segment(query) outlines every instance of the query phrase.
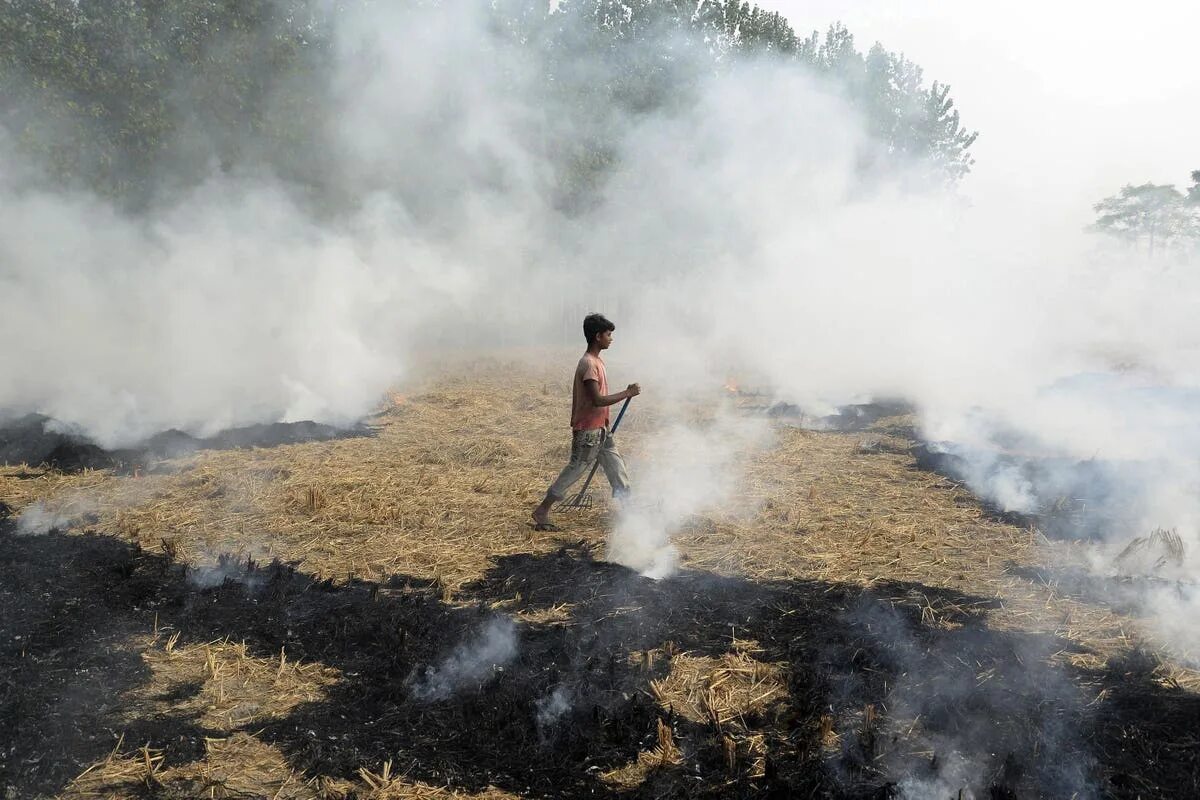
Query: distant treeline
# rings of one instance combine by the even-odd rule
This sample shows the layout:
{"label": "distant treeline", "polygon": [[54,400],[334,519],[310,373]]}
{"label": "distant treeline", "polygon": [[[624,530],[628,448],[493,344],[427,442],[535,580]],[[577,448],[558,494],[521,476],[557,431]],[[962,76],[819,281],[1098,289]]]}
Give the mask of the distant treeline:
{"label": "distant treeline", "polygon": [[1111,236],[1133,249],[1144,252],[1149,259],[1160,257],[1178,257],[1188,261],[1200,252],[1200,170],[1194,170],[1190,176],[1192,184],[1186,191],[1181,191],[1171,184],[1156,184],[1126,185],[1119,192],[1096,203],[1093,208],[1098,218],[1090,227],[1090,231]]}
{"label": "distant treeline", "polygon": [[[327,159],[320,159],[335,85],[334,35],[343,19],[373,5],[369,0],[8,0],[0,17],[0,122],[10,144],[58,182],[88,187],[136,207],[164,192],[191,186],[216,169],[264,170],[313,196],[336,195]],[[784,16],[731,0],[563,0],[552,7],[546,0],[494,0],[485,4],[490,31],[502,45],[528,53],[557,112],[578,118],[574,135],[539,143],[555,167],[563,205],[585,203],[618,158],[614,124],[689,101],[699,80],[754,55],[778,59],[814,73],[861,112],[880,147],[861,167],[866,172],[887,166],[879,160],[917,164],[936,179],[951,184],[970,171],[975,134],[962,126],[946,85],[926,82],[919,65],[876,44],[863,54],[846,28],[835,24],[822,35],[798,36]],[[411,0],[405,6],[417,37],[422,13],[438,13],[437,0]]]}

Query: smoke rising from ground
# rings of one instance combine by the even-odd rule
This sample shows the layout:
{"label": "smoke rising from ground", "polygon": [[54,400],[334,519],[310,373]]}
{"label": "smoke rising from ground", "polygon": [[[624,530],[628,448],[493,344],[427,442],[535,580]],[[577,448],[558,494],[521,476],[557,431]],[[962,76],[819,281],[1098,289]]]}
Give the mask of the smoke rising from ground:
{"label": "smoke rising from ground", "polygon": [[[82,426],[108,444],[172,426],[202,433],[250,421],[305,418],[344,422],[362,413],[416,356],[421,341],[466,328],[479,341],[532,318],[564,294],[585,298],[602,286],[629,295],[620,356],[658,395],[687,395],[732,365],[757,371],[788,398],[817,404],[885,390],[956,408],[1036,387],[1059,368],[1045,335],[1062,321],[1070,254],[1065,244],[1027,241],[1005,221],[972,216],[959,198],[936,192],[912,194],[913,175],[863,174],[858,165],[877,149],[852,108],[794,65],[748,64],[699,81],[690,101],[635,119],[590,119],[548,106],[529,55],[496,39],[479,9],[445,4],[419,17],[421,36],[401,35],[417,22],[411,9],[380,9],[343,23],[335,40],[334,108],[329,109],[329,153],[347,192],[361,201],[349,214],[318,221],[279,184],[261,175],[223,175],[145,216],[130,217],[94,197],[10,186],[3,192],[6,259],[5,332],[18,335],[58,309],[57,325],[26,347],[6,351],[3,408],[34,408]],[[619,165],[597,208],[566,215],[554,207],[544,142],[592,133],[595,124],[619,130]],[[479,49],[502,70],[476,70]],[[1021,375],[1000,374],[997,364],[1022,364]]]}
{"label": "smoke rising from ground", "polygon": [[731,510],[741,474],[737,458],[760,448],[770,439],[769,427],[765,420],[738,417],[724,409],[715,419],[703,426],[676,423],[655,434],[644,446],[644,467],[638,477],[637,497],[621,508],[616,524],[609,536],[607,560],[630,567],[646,577],[660,578],[670,576],[678,566],[678,550],[670,543],[674,535],[691,517],[714,509]]}
{"label": "smoke rising from ground", "polygon": [[71,526],[72,517],[60,510],[49,509],[44,502],[39,501],[32,504],[23,510],[17,521],[16,532],[20,535],[42,535],[55,530],[64,530]]}
{"label": "smoke rising from ground", "polygon": [[[641,272],[636,319],[621,342],[638,348],[637,374],[662,378],[648,390],[683,393],[734,363],[788,400],[820,414],[836,405],[873,396],[904,396],[916,404],[924,437],[952,443],[965,468],[958,477],[1003,510],[1038,515],[1079,495],[1085,484],[1091,535],[1124,543],[1159,526],[1180,532],[1190,575],[1196,575],[1199,553],[1195,418],[1200,406],[1195,361],[1200,329],[1188,311],[1200,297],[1200,283],[1178,269],[1151,268],[1126,258],[1098,257],[1094,244],[1074,229],[1049,235],[1043,222],[993,202],[978,210],[945,190],[913,191],[912,174],[863,178],[854,167],[869,142],[852,110],[802,75],[758,65],[713,78],[694,106],[670,119],[652,119],[631,132],[628,160],[609,190],[639,202],[614,202],[597,213],[602,226],[585,258],[586,264],[632,264]],[[759,90],[776,99],[774,104],[753,103]],[[664,240],[662,228],[685,234]]]}
{"label": "smoke rising from ground", "polygon": [[554,688],[552,692],[537,700],[535,704],[536,712],[536,722],[539,730],[544,736],[557,725],[561,718],[570,711],[573,699],[571,690],[565,686],[561,685]]}
{"label": "smoke rising from ground", "polygon": [[410,680],[413,696],[420,700],[432,702],[447,699],[459,692],[484,683],[500,668],[511,662],[517,654],[517,635],[515,625],[511,619],[505,617],[492,620],[471,638],[460,645],[436,666],[427,667],[424,673]]}
{"label": "smoke rising from ground", "polygon": [[[844,614],[843,622],[872,642],[887,671],[896,676],[886,699],[889,729],[878,734],[902,733],[909,746],[883,755],[886,772],[900,776],[897,787],[900,797],[910,800],[950,797],[978,798],[1001,796],[994,788],[1013,781],[1012,770],[1021,769],[1044,796],[1090,798],[1097,795],[1090,755],[1084,750],[1077,728],[1085,714],[1086,697],[1059,668],[1047,660],[1058,644],[1050,639],[1014,637],[1000,646],[988,628],[967,621],[939,646],[930,647],[919,628],[894,607],[883,603],[863,603]],[[925,769],[906,771],[898,763],[918,752],[929,754]]]}
{"label": "smoke rising from ground", "polygon": [[[8,378],[0,389],[0,408],[13,413],[34,409],[82,428],[104,446],[126,445],[169,427],[201,435],[244,423],[309,419],[345,424],[359,418],[402,373],[424,334],[497,296],[488,287],[506,286],[540,235],[525,223],[540,209],[522,186],[535,173],[503,108],[526,109],[520,84],[509,94],[479,83],[490,71],[473,69],[465,60],[446,64],[447,52],[469,52],[454,37],[483,42],[482,13],[463,8],[430,12],[428,38],[400,46],[392,35],[415,19],[413,8],[350,21],[335,42],[337,107],[328,109],[328,150],[320,155],[331,160],[355,203],[343,216],[315,218],[314,211],[269,174],[215,172],[207,182],[185,193],[176,193],[144,213],[131,213],[83,190],[62,191],[26,171],[5,170],[0,180],[0,335],[24,346],[3,348],[0,367]],[[20,156],[0,140],[0,162],[15,166]],[[422,80],[411,80],[418,66],[427,72]]]}

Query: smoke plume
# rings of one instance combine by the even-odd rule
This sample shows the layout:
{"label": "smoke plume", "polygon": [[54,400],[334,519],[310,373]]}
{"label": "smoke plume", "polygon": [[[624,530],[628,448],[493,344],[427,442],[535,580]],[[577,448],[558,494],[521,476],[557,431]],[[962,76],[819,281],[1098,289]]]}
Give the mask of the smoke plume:
{"label": "smoke plume", "polygon": [[762,447],[771,437],[766,421],[736,416],[726,409],[721,409],[717,416],[706,426],[690,426],[678,422],[655,434],[645,446],[635,497],[622,507],[608,541],[607,560],[627,566],[648,577],[661,578],[671,575],[677,567],[678,553],[670,538],[693,516],[715,508],[730,511],[740,475],[737,458]]}

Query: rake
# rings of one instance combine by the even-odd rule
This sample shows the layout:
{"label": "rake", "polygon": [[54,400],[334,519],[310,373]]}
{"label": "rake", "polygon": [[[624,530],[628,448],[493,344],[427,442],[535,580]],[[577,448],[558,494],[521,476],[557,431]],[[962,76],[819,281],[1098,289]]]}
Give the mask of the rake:
{"label": "rake", "polygon": [[[588,492],[589,486],[595,475],[599,466],[599,453],[580,491],[573,497],[560,504],[559,509],[581,509],[590,507],[592,502]],[[610,436],[615,434],[632,399],[631,397],[625,400],[610,431]]]}

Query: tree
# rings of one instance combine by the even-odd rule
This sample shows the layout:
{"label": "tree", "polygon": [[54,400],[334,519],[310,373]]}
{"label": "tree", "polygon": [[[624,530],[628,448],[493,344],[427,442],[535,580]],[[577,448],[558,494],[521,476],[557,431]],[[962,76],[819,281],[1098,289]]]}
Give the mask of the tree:
{"label": "tree", "polygon": [[721,54],[731,53],[740,55],[756,53],[794,54],[799,43],[794,31],[787,19],[777,12],[767,12],[742,0],[716,0],[699,4],[691,23],[701,29],[715,31]]}
{"label": "tree", "polygon": [[1196,170],[1191,173],[1193,184],[1189,189],[1187,197],[1190,204],[1200,206],[1200,170]]}
{"label": "tree", "polygon": [[840,22],[828,29],[822,41],[815,32],[796,48],[797,57],[840,88],[844,96],[864,113],[870,133],[883,145],[887,155],[908,165],[921,164],[937,178],[952,184],[969,173],[974,161],[969,152],[979,133],[962,127],[960,116],[949,95],[950,87],[936,81],[926,87],[922,68],[901,54],[888,51],[878,42],[864,55],[856,48],[853,34]]}
{"label": "tree", "polygon": [[65,183],[81,183],[135,206],[166,185],[187,185],[201,179],[213,161],[227,168],[244,161],[264,162],[282,174],[308,176],[312,162],[305,131],[316,129],[323,67],[317,0],[8,0],[0,20],[0,118],[14,139],[56,179]]}
{"label": "tree", "polygon": [[[822,38],[815,32],[800,40],[785,17],[740,0],[561,0],[557,16],[567,18],[567,24],[557,25],[555,35],[582,28],[600,34],[581,49],[578,45],[589,37],[575,35],[575,46],[557,50],[570,56],[564,66],[585,63],[594,80],[597,57],[610,60],[610,70],[599,78],[610,86],[604,93],[628,112],[642,113],[687,100],[700,74],[746,57],[771,57],[813,71],[862,112],[871,134],[882,146],[882,154],[894,163],[923,166],[937,180],[952,184],[968,174],[974,162],[969,152],[978,134],[963,127],[948,85],[936,81],[926,86],[922,68],[903,55],[888,51],[877,42],[865,56],[857,49],[853,34],[841,22],[830,26]],[[865,158],[864,169],[879,165]]]}
{"label": "tree", "polygon": [[1137,186],[1126,185],[1116,195],[1103,199],[1093,207],[1098,216],[1089,230],[1113,236],[1136,246],[1145,239],[1148,256],[1153,259],[1156,251],[1166,249],[1176,240],[1193,238],[1200,234],[1200,219],[1195,208],[1189,206],[1187,198],[1172,185],[1159,185],[1148,183]]}
{"label": "tree", "polygon": [[[338,25],[373,0],[37,0],[2,0],[0,19],[0,126],[26,157],[58,183],[88,186],[132,207],[147,206],[167,192],[203,181],[213,167],[270,171],[322,206],[338,207],[343,185],[325,139],[334,98],[332,44]],[[937,177],[952,183],[968,172],[974,134],[963,129],[945,84],[925,85],[920,66],[877,45],[864,57],[843,24],[800,40],[785,17],[740,0],[470,0],[488,10],[494,32],[540,73],[539,103],[547,121],[536,137],[569,206],[587,207],[620,159],[619,146],[631,118],[689,107],[704,79],[743,59],[759,58],[814,72],[861,111],[885,161],[928,164]],[[414,20],[463,0],[407,0]]]}

